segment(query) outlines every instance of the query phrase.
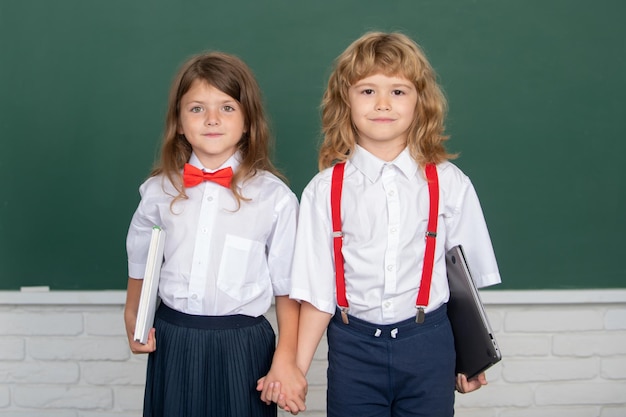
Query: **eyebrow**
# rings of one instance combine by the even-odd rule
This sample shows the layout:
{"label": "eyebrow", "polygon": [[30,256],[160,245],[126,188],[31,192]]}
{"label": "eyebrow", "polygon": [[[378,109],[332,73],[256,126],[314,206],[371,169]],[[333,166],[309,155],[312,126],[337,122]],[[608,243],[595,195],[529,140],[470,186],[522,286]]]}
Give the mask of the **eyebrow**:
{"label": "eyebrow", "polygon": [[[358,82],[354,84],[350,87],[379,87],[379,84],[366,82],[364,83]],[[393,88],[400,88],[398,87],[412,88],[413,86],[411,83],[407,82],[405,83],[395,83],[391,84],[392,89]]]}
{"label": "eyebrow", "polygon": [[[230,100],[226,100],[219,103],[221,105],[239,105],[239,103],[238,101],[233,99],[228,99]],[[200,104],[205,105],[208,103],[207,102],[200,100],[193,100],[193,99],[185,103],[188,104]]]}

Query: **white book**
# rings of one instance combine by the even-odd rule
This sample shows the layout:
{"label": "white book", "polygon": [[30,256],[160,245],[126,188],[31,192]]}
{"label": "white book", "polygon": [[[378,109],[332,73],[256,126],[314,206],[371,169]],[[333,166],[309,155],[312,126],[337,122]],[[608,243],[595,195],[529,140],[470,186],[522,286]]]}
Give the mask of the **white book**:
{"label": "white book", "polygon": [[153,325],[157,302],[160,273],[163,259],[165,235],[165,231],[158,226],[154,226],[152,232],[141,292],[135,329],[134,340],[143,344],[147,344],[148,335]]}

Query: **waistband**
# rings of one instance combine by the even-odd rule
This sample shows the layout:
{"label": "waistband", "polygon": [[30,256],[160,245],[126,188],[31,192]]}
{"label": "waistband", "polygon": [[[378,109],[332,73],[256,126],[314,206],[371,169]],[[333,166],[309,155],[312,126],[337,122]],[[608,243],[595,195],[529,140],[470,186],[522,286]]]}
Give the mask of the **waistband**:
{"label": "waistband", "polygon": [[193,315],[180,312],[169,307],[161,302],[156,313],[156,317],[171,324],[183,327],[210,330],[214,330],[233,329],[247,327],[262,323],[265,319],[263,315],[256,317],[241,315],[213,316]]}
{"label": "waistband", "polygon": [[442,306],[435,310],[426,314],[423,323],[417,323],[414,317],[392,324],[376,324],[368,322],[348,314],[349,324],[342,323],[341,312],[337,307],[335,314],[331,320],[335,325],[340,326],[347,330],[357,332],[361,334],[382,339],[397,339],[407,337],[418,334],[422,332],[429,331],[433,328],[439,326],[448,320],[447,313],[447,305],[443,304]]}

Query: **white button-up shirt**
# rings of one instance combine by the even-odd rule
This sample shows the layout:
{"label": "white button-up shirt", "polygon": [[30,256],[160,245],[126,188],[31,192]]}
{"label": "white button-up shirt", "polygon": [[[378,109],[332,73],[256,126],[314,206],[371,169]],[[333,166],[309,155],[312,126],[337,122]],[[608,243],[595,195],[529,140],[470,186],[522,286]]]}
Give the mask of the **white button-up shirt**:
{"label": "white button-up shirt", "polygon": [[[239,209],[230,189],[209,181],[186,189],[188,199],[171,203],[177,192],[164,176],[151,177],[140,187],[141,201],[132,219],[127,238],[128,265],[130,278],[143,278],[151,233],[151,228],[155,225],[162,227],[166,233],[164,257],[159,286],[159,295],[164,303],[175,310],[194,315],[220,315],[241,314],[259,316],[267,311],[274,295],[287,295],[290,288],[290,273],[296,231],[298,204],[296,196],[280,179],[268,172],[262,171],[239,187],[243,195],[251,201],[242,201]],[[220,169],[230,166],[235,172],[239,164],[238,154],[234,154]],[[204,169],[197,157],[192,153],[189,163],[199,168]]]}
{"label": "white button-up shirt", "polygon": [[[390,324],[416,316],[416,299],[422,271],[429,206],[428,186],[423,173],[406,149],[392,162],[382,161],[358,145],[354,154],[346,163],[341,206],[346,293],[350,308],[349,313],[361,319],[378,324]],[[476,284],[480,287],[500,283],[500,276],[492,246],[478,198],[469,178],[450,162],[438,164],[440,196],[435,256],[429,304],[425,312],[432,311],[448,301],[449,295],[446,271],[445,251],[458,244],[462,244]],[[292,279],[291,297],[310,302],[319,310],[334,314],[336,306],[335,281],[330,192],[332,167],[316,175],[302,193]]]}

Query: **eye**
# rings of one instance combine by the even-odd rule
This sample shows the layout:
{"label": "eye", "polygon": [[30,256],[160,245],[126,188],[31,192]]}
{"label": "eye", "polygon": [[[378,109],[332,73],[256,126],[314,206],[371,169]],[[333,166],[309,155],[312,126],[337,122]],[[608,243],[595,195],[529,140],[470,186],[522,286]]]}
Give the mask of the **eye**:
{"label": "eye", "polygon": [[397,90],[393,90],[392,93],[394,95],[403,95],[406,93],[402,90],[401,90],[395,89]]}
{"label": "eye", "polygon": [[233,106],[229,105],[224,105],[223,108],[224,111],[228,112],[232,112],[236,110]]}
{"label": "eye", "polygon": [[374,94],[374,91],[375,90],[367,88],[369,89],[364,89],[362,92],[362,94],[366,95],[370,95]]}
{"label": "eye", "polygon": [[203,108],[200,106],[193,106],[190,110],[190,112],[195,113],[199,113],[203,111]]}

